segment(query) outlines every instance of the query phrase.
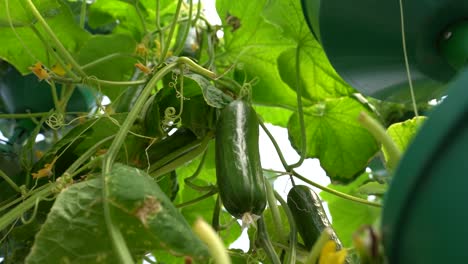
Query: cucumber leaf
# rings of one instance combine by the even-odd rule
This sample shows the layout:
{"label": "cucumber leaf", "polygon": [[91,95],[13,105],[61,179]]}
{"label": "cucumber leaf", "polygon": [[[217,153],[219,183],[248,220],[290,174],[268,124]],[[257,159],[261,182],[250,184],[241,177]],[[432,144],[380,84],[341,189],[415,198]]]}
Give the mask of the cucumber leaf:
{"label": "cucumber leaf", "polygon": [[[393,140],[402,153],[404,152],[409,145],[416,134],[419,128],[424,122],[427,118],[424,116],[418,116],[403,122],[395,123],[388,127],[387,132],[388,134]],[[382,150],[386,159],[387,159],[388,152],[386,148],[382,146]]]}
{"label": "cucumber leaf", "polygon": [[[378,150],[377,143],[367,130],[361,126],[357,120],[358,115],[362,111],[367,111],[365,107],[353,98],[347,97],[332,99],[321,102],[308,107],[304,108],[304,116],[306,128],[306,158],[319,158],[320,164],[332,181],[351,181],[365,169],[370,159],[375,155]],[[301,150],[302,141],[298,119],[298,112],[291,116],[288,126],[289,137],[294,148],[299,151]]]}
{"label": "cucumber leaf", "polygon": [[[111,216],[115,225],[119,227],[134,258],[141,258],[146,252],[160,248],[164,248],[175,255],[190,256],[195,259],[205,259],[209,256],[206,246],[192,233],[191,228],[182,216],[152,178],[144,172],[134,168],[119,164],[115,164],[108,178],[109,198],[111,209]],[[30,253],[26,259],[26,263],[52,263],[56,262],[67,263],[118,263],[105,223],[102,207],[102,187],[100,178],[96,178],[75,184],[67,188],[59,195],[44,224],[38,234]]]}

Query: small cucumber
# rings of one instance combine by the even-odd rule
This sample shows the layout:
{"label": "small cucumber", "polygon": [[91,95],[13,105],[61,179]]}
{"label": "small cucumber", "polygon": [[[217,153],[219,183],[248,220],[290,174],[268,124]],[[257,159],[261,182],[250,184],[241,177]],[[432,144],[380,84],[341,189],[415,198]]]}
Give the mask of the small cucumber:
{"label": "small cucumber", "polygon": [[266,193],[260,160],[258,143],[259,133],[259,125],[256,112],[247,102],[241,100],[237,100],[232,102],[223,109],[217,123],[215,147],[216,151],[216,178],[220,196],[224,206],[229,213],[235,217],[245,219],[245,217],[254,215],[260,216],[264,210],[266,205]]}
{"label": "small cucumber", "polygon": [[[325,228],[331,228],[331,224],[326,215],[320,199],[316,193],[305,185],[295,185],[289,192],[287,198],[287,203],[291,211],[300,235],[307,249],[310,250]],[[341,249],[341,243],[333,230],[331,237]]]}

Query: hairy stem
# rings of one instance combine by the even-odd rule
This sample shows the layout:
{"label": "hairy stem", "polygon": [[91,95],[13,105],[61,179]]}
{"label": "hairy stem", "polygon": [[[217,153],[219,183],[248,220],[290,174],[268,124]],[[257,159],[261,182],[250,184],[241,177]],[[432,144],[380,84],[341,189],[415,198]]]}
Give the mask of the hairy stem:
{"label": "hairy stem", "polygon": [[257,221],[258,229],[258,242],[262,247],[265,251],[266,254],[270,259],[273,264],[281,264],[281,262],[278,256],[275,251],[268,234],[265,223],[262,217]]}
{"label": "hairy stem", "polygon": [[292,213],[289,208],[287,204],[280,195],[276,192],[275,191],[275,196],[276,198],[280,203],[288,219],[288,221],[290,226],[289,243],[289,247],[287,252],[285,261],[282,263],[289,264],[295,264],[296,262],[296,258],[297,236],[297,231],[295,222]]}
{"label": "hairy stem", "polygon": [[296,88],[298,117],[299,119],[301,138],[301,142],[300,159],[296,163],[289,166],[287,166],[291,169],[301,166],[305,159],[307,148],[307,142],[306,131],[305,127],[304,116],[302,100],[302,92],[300,70],[300,46],[298,45],[296,49],[296,61],[295,65],[296,73]]}
{"label": "hairy stem", "polygon": [[386,148],[388,156],[387,157],[387,167],[391,170],[395,169],[401,157],[401,152],[398,148],[395,143],[392,139],[387,133],[382,125],[368,114],[364,111],[360,113],[358,120],[362,126],[366,128],[374,137],[378,141]]}

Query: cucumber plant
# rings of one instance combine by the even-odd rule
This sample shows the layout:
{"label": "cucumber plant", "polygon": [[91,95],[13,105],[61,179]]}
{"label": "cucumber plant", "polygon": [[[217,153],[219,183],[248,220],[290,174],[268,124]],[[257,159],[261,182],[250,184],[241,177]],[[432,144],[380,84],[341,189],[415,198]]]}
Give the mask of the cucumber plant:
{"label": "cucumber plant", "polygon": [[[269,263],[304,263],[317,258],[322,263],[335,263],[330,260],[337,254],[333,248],[306,236],[314,227],[316,237],[323,228],[301,216],[302,209],[293,204],[313,205],[319,209],[323,198],[328,204],[337,236],[350,256],[354,254],[352,239],[353,232],[376,221],[380,213],[381,199],[370,200],[372,186],[380,184],[380,194],[389,178],[375,172],[389,171],[379,157],[380,145],[358,120],[360,112],[387,125],[407,114],[408,106],[371,100],[360,96],[335,73],[304,21],[299,0],[274,1],[218,0],[215,5],[222,22],[213,24],[204,13],[203,3],[191,0],[157,1],[101,0],[94,1],[58,0],[0,0],[0,32],[3,41],[0,47],[0,131],[5,138],[0,143],[0,258],[5,263],[187,263]],[[277,178],[300,181],[323,190],[323,197],[286,203],[280,194],[286,187],[271,188]],[[288,161],[265,123],[275,124],[287,129],[291,143],[300,156],[296,162]],[[320,185],[312,172],[299,173],[305,161],[316,157],[333,183],[328,186]],[[259,145],[260,126],[276,149],[275,153],[264,153]],[[241,250],[229,246],[240,237],[243,227],[248,229],[249,249]],[[281,160],[282,169],[261,168],[260,158],[277,157]],[[251,224],[241,227],[237,218],[248,219]],[[367,192],[359,192],[365,184]]]}

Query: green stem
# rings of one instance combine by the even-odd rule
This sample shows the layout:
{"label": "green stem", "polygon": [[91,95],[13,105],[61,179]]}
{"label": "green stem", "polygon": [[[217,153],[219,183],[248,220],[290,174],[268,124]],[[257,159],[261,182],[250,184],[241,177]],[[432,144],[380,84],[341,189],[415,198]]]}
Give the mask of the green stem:
{"label": "green stem", "polygon": [[176,11],[173,17],[171,26],[168,37],[166,41],[166,43],[161,43],[161,45],[163,45],[161,54],[159,64],[158,66],[162,64],[165,61],[168,50],[177,24],[177,22],[180,12],[183,1],[184,0],[178,0],[178,5],[177,3]]}
{"label": "green stem", "polygon": [[207,151],[204,151],[200,162],[196,170],[193,174],[193,175],[189,177],[184,179],[184,183],[191,188],[198,191],[203,191],[210,190],[214,187],[212,185],[206,186],[199,186],[193,183],[193,182],[198,176],[202,170],[204,165],[207,153]]}
{"label": "green stem", "polygon": [[402,0],[399,0],[400,16],[401,29],[402,43],[403,52],[405,64],[406,71],[409,85],[412,102],[413,110],[416,117],[419,115],[415,98],[414,90],[413,87],[411,74],[409,64],[406,41],[405,32],[405,28],[404,13]]}
{"label": "green stem", "polygon": [[115,253],[119,256],[121,263],[133,263],[129,250],[118,227],[113,223],[110,212],[110,207],[107,200],[108,192],[108,188],[106,182],[106,178],[111,171],[112,166],[117,155],[124,142],[125,138],[134,122],[137,118],[147,99],[159,80],[177,66],[177,63],[172,63],[164,67],[154,75],[144,88],[141,94],[136,101],[134,106],[127,116],[120,129],[108,150],[108,151],[103,161],[102,178],[101,176],[102,184],[102,188],[103,206],[106,226],[111,237]]}
{"label": "green stem", "polygon": [[82,66],[80,67],[84,70],[88,68],[90,68],[104,62],[111,60],[115,58],[124,57],[128,57],[138,59],[138,56],[132,55],[134,54],[120,53],[113,53],[102,57],[101,57]]}
{"label": "green stem", "polygon": [[41,112],[37,113],[26,113],[8,114],[0,114],[0,118],[3,119],[23,119],[41,117],[45,117],[51,114],[49,113],[51,112]]}
{"label": "green stem", "polygon": [[275,192],[275,196],[276,198],[280,203],[288,219],[289,225],[290,225],[289,244],[289,248],[287,252],[285,261],[283,263],[287,264],[292,263],[290,264],[295,264],[296,262],[296,258],[297,236],[297,231],[295,221],[291,212],[287,204],[277,192]]}
{"label": "green stem", "polygon": [[91,157],[96,154],[97,150],[105,143],[114,138],[114,135],[105,138],[99,141],[85,152],[77,159],[73,162],[63,174],[64,175],[73,175],[78,169],[87,160]]}
{"label": "green stem", "polygon": [[379,203],[373,202],[363,199],[350,195],[335,190],[321,185],[312,181],[293,170],[292,173],[295,177],[315,187],[327,192],[335,195],[344,199],[346,199],[352,201],[370,206],[377,207],[381,207],[383,206]]}
{"label": "green stem", "polygon": [[286,161],[278,144],[273,136],[269,131],[265,125],[261,120],[259,117],[259,123],[262,128],[272,143],[278,155],[283,166],[286,170],[289,170],[289,166]]}
{"label": "green stem", "polygon": [[180,53],[184,47],[191,25],[191,20],[193,9],[193,0],[189,0],[189,10],[188,19],[185,26],[184,31],[182,34],[182,38],[178,45],[175,49],[174,54],[180,54]]}
{"label": "green stem", "polygon": [[202,219],[200,218],[195,221],[194,227],[193,225],[193,230],[198,237],[208,246],[208,249],[216,264],[231,264],[231,260],[223,243],[221,239],[209,224],[208,224]]}
{"label": "green stem", "polygon": [[60,105],[59,99],[58,98],[56,86],[54,81],[52,80],[49,81],[49,82],[52,95],[54,103],[54,105],[57,111],[58,111],[62,113],[66,111],[61,112]]}
{"label": "green stem", "polygon": [[82,3],[80,13],[80,17],[79,24],[81,28],[84,28],[85,26],[86,13],[87,9],[86,6],[87,8],[87,0],[82,0]]}
{"label": "green stem", "polygon": [[156,0],[156,31],[159,32],[159,42],[162,46],[164,41],[163,32],[161,27],[160,18],[160,0]]}
{"label": "green stem", "polygon": [[150,166],[149,171],[152,176],[157,177],[173,170],[179,166],[189,161],[204,152],[207,146],[207,145],[212,138],[212,134],[208,134],[202,139],[197,140],[174,151],[163,158],[154,163]]}
{"label": "green stem", "polygon": [[73,93],[75,90],[76,86],[73,84],[65,84],[61,86],[64,92],[63,95],[60,100],[60,106],[59,111],[63,114],[66,110],[68,102],[73,94]]}
{"label": "green stem", "polygon": [[[111,236],[115,252],[123,263],[132,263],[131,255],[124,240],[121,232],[117,226],[113,222],[110,213],[110,207],[107,200],[108,192],[108,188],[106,183],[106,179],[111,171],[112,166],[119,151],[122,146],[127,135],[131,127],[137,118],[143,107],[147,99],[150,95],[152,91],[156,86],[157,82],[161,80],[164,76],[170,72],[180,64],[189,61],[193,63],[190,59],[187,58],[183,59],[178,57],[178,60],[163,67],[156,73],[153,76],[146,85],[135,103],[133,108],[128,114],[120,129],[116,135],[103,160],[102,175],[101,179],[102,181],[102,191],[104,215],[108,231]],[[200,70],[201,67],[197,65],[199,67],[190,67],[192,68]]]}
{"label": "green stem", "polygon": [[2,177],[16,192],[21,193],[21,190],[15,182],[8,177],[8,175],[6,175],[0,168],[0,177]]}
{"label": "green stem", "polygon": [[273,264],[281,264],[281,262],[278,256],[275,251],[268,234],[263,218],[259,218],[257,222],[258,230],[258,241],[262,247],[265,251],[266,254],[270,259]]}
{"label": "green stem", "polygon": [[52,183],[48,183],[46,187],[36,192],[31,196],[15,207],[9,211],[0,218],[0,231],[4,230],[7,226],[18,218],[19,218],[27,211],[35,205],[37,199],[42,199],[48,196],[53,193],[53,190],[56,184]]}
{"label": "green stem", "polygon": [[181,208],[189,206],[195,204],[212,196],[218,192],[218,190],[214,187],[213,186],[212,190],[203,195],[196,198],[192,200],[179,204],[175,205],[176,208]]}
{"label": "green stem", "polygon": [[221,228],[219,219],[221,211],[221,205],[222,207],[221,201],[219,195],[218,195],[216,199],[215,205],[213,210],[212,221],[212,227],[213,227],[215,231],[219,231],[220,229]]}
{"label": "green stem", "polygon": [[289,166],[290,169],[296,168],[300,166],[305,159],[307,148],[307,141],[303,110],[302,97],[302,93],[300,69],[301,69],[300,64],[300,46],[297,46],[296,51],[296,62],[295,66],[296,72],[296,94],[298,109],[298,115],[300,127],[301,139],[300,159],[294,164]]}
{"label": "green stem", "polygon": [[139,1],[135,1],[135,8],[140,21],[142,26],[145,37],[148,33],[148,31],[146,25],[145,20],[141,12],[139,5]]}
{"label": "green stem", "polygon": [[27,5],[29,9],[32,13],[33,15],[43,27],[47,34],[48,34],[52,41],[55,45],[58,52],[78,73],[82,78],[86,78],[86,73],[82,70],[80,66],[66,49],[63,45],[50,27],[32,2],[32,0],[26,0]]}
{"label": "green stem", "polygon": [[362,111],[359,116],[358,120],[362,126],[366,128],[374,137],[378,141],[384,146],[387,151],[387,167],[391,170],[395,169],[401,157],[401,152],[398,148],[395,143],[392,139],[387,133],[382,125],[368,114],[366,112]]}
{"label": "green stem", "polygon": [[143,80],[129,81],[112,81],[97,79],[89,78],[88,77],[87,82],[96,84],[97,85],[117,86],[138,86],[146,83],[148,81],[144,79]]}
{"label": "green stem", "polygon": [[193,61],[190,58],[186,57],[179,57],[178,60],[179,63],[183,63],[187,65],[191,71],[192,71],[199,74],[214,80],[217,78],[217,75],[213,72],[209,70],[204,68]]}
{"label": "green stem", "polygon": [[285,241],[284,236],[285,232],[283,227],[281,215],[278,208],[277,201],[275,197],[274,190],[272,185],[268,179],[265,183],[267,197],[268,205],[270,209],[275,227],[276,234],[281,238],[280,242],[284,242]]}

